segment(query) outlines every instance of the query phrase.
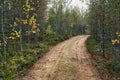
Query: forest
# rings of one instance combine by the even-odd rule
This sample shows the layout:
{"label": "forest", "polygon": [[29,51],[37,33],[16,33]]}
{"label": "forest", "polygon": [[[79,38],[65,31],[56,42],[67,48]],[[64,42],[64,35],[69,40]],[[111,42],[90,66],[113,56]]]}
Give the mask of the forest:
{"label": "forest", "polygon": [[[69,39],[75,36],[84,35],[82,36],[88,35],[90,35],[89,36],[85,43],[88,51],[94,61],[95,66],[98,71],[101,78],[100,80],[120,80],[120,0],[78,0],[84,3],[85,2],[89,7],[86,11],[80,10],[78,6],[70,7],[69,7],[71,3],[73,0],[0,0],[0,55],[0,80],[13,80],[17,78],[23,74],[30,68],[34,65],[35,62],[42,58],[45,54],[51,50],[51,48],[59,43]],[[74,80],[88,80],[86,79],[73,79]],[[53,80],[58,80],[57,78]],[[67,79],[67,80],[71,80],[71,79]]]}

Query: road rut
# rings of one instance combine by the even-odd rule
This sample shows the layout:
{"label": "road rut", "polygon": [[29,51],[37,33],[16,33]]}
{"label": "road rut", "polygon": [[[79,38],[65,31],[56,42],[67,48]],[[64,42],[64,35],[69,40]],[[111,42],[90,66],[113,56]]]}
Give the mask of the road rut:
{"label": "road rut", "polygon": [[59,44],[54,47],[39,60],[33,65],[33,67],[26,72],[25,75],[22,76],[18,79],[21,80],[101,80],[99,76],[98,72],[95,67],[93,63],[93,60],[90,55],[87,51],[86,47],[85,42],[88,37],[87,35],[82,35],[84,36],[78,36],[71,38],[70,39],[63,42]]}

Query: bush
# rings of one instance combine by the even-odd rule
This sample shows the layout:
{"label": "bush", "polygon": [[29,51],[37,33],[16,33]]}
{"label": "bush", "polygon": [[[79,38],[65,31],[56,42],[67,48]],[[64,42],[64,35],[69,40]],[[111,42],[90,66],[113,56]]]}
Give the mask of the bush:
{"label": "bush", "polygon": [[112,60],[111,61],[107,61],[104,63],[104,67],[107,69],[108,69],[111,74],[120,74],[120,68],[116,62]]}
{"label": "bush", "polygon": [[[7,60],[3,62],[0,62],[0,80],[13,80],[14,77],[15,79],[15,77],[20,75],[21,73],[25,72],[28,68],[32,66],[34,62],[44,55],[44,53],[48,51],[52,45],[54,45],[68,38],[66,37],[68,36],[64,35],[54,34],[47,35],[49,34],[46,34],[42,35],[42,37],[38,37],[42,40],[37,44],[29,43],[28,45],[28,43],[23,45],[24,49],[24,51],[22,52],[19,51],[19,47],[16,47],[18,43],[13,43],[14,47],[9,47],[11,48],[7,50]],[[15,50],[14,48],[15,46]]]}
{"label": "bush", "polygon": [[97,41],[91,37],[89,37],[86,41],[87,48],[90,53],[93,54],[95,53],[95,55],[97,51],[97,54],[99,50],[99,46],[98,41]]}
{"label": "bush", "polygon": [[100,53],[99,41],[96,41],[94,38],[90,37],[86,40],[86,45],[88,50],[92,56],[95,61],[95,64],[100,74],[102,79],[105,80],[115,80],[113,79],[118,80],[120,73],[120,68],[114,59],[112,54],[111,53],[111,52],[108,48],[111,46],[109,44],[105,43],[106,47],[105,56],[104,58]]}
{"label": "bush", "polygon": [[65,37],[67,36],[64,36],[57,34],[46,35],[48,34],[44,35],[43,42],[44,42],[48,45],[53,45],[57,44],[57,43],[62,41],[68,38]]}

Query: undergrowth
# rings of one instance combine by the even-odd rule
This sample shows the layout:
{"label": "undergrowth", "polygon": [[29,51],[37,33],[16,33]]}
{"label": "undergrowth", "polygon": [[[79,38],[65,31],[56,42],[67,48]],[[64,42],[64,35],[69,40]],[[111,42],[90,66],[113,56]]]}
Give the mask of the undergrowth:
{"label": "undergrowth", "polygon": [[[99,41],[96,40],[91,37],[89,37],[86,42],[86,44],[88,51],[91,55],[94,60],[94,63],[98,70],[102,79],[103,80],[120,80],[120,68],[117,63],[112,56],[113,56],[111,51],[110,50],[106,48],[105,51],[105,59],[100,53]],[[110,45],[108,44],[106,43],[106,45]]]}
{"label": "undergrowth", "polygon": [[20,51],[16,44],[17,43],[13,43],[13,44],[7,51],[7,60],[4,60],[0,62],[0,80],[14,80],[14,79],[22,74],[29,68],[33,65],[33,63],[43,56],[53,45],[55,45],[60,42],[64,40],[69,38],[69,37],[65,35],[53,34],[47,35],[45,34],[40,37],[39,38],[40,41],[36,44],[32,43],[23,44],[24,49],[23,52]]}

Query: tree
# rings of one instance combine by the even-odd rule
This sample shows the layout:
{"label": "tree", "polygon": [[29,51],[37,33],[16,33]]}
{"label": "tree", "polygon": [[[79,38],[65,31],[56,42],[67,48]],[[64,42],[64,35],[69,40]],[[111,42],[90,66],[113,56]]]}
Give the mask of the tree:
{"label": "tree", "polygon": [[[91,32],[92,37],[99,42],[99,46],[102,54],[103,54],[104,57],[105,55],[105,49],[108,49],[114,53],[115,58],[118,63],[120,63],[120,57],[118,57],[120,53],[118,52],[120,49],[119,47],[120,47],[120,46],[113,46],[111,44],[111,40],[115,38],[116,38],[115,33],[120,31],[118,30],[120,29],[119,26],[120,25],[119,20],[119,9],[120,5],[118,4],[119,2],[119,0],[98,0],[100,1],[96,0],[92,0],[90,5],[89,18],[89,24]],[[113,41],[112,41],[113,43],[115,42]]]}

